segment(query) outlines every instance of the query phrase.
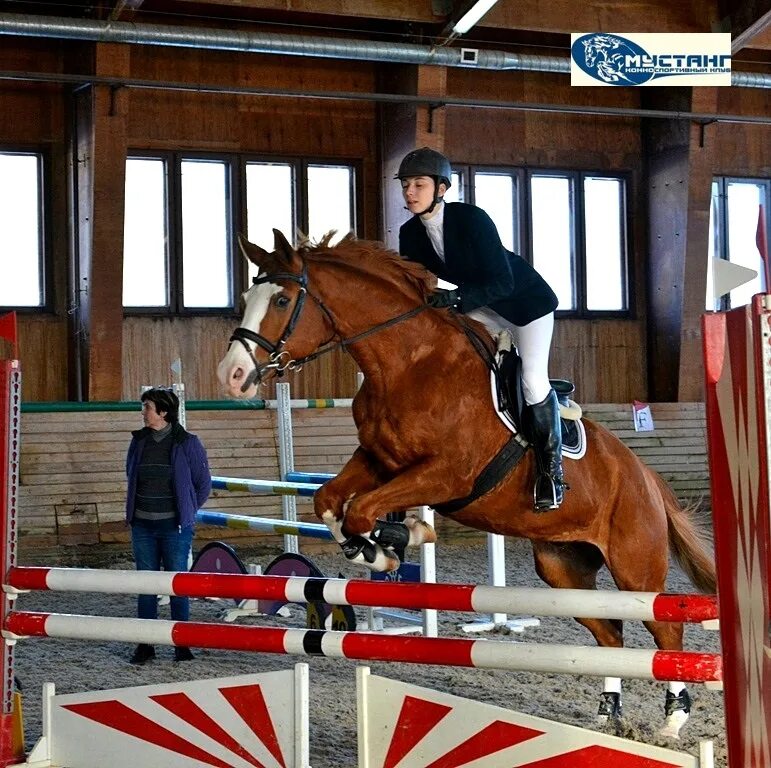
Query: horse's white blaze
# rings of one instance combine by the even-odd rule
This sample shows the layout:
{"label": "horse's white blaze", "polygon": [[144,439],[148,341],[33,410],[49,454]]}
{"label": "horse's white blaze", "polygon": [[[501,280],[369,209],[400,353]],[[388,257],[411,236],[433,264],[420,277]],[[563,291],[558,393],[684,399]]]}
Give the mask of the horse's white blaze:
{"label": "horse's white blaze", "polygon": [[[251,387],[247,392],[241,392],[240,387],[254,365],[242,343],[234,342],[230,346],[226,354],[219,364],[217,370],[217,375],[221,384],[232,396],[241,397],[254,394],[251,390],[256,390],[256,386]],[[272,296],[282,290],[279,285],[271,283],[266,283],[257,285],[253,285],[245,295],[245,310],[241,325],[259,335],[261,325],[267,314]],[[254,351],[255,344],[247,340],[250,349]]]}

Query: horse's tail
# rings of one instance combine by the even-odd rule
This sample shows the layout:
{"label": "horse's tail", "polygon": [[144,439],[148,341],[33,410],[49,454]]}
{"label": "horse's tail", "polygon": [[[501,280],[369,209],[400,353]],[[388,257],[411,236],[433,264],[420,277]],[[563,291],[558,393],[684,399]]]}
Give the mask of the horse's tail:
{"label": "horse's tail", "polygon": [[671,551],[682,569],[697,589],[706,594],[714,594],[716,590],[716,574],[714,561],[710,553],[709,537],[693,522],[693,514],[696,504],[683,509],[668,484],[658,474],[654,473],[665,506],[668,523],[668,536]]}

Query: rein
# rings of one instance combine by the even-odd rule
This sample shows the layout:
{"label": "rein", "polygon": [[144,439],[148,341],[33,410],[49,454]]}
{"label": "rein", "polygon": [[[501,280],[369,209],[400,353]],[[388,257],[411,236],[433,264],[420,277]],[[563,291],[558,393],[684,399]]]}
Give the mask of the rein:
{"label": "rein", "polygon": [[[423,304],[351,337],[334,342],[335,336],[340,337],[334,318],[322,300],[308,290],[308,277],[307,262],[303,259],[302,273],[280,272],[253,278],[253,284],[257,285],[278,280],[288,280],[299,284],[300,292],[289,320],[279,340],[275,343],[245,327],[237,327],[228,341],[242,343],[254,366],[241,387],[243,393],[268,370],[275,369],[279,378],[287,371],[299,370],[303,365],[339,348],[346,348],[367,337],[413,317],[428,308],[429,304]],[[289,354],[284,348],[295,328],[305,305],[306,295],[313,299],[326,316],[332,328],[333,333],[327,341],[313,353],[299,359],[289,358]],[[261,364],[256,359],[247,341],[251,341],[269,354],[269,362]],[[284,356],[290,359],[282,362]]]}

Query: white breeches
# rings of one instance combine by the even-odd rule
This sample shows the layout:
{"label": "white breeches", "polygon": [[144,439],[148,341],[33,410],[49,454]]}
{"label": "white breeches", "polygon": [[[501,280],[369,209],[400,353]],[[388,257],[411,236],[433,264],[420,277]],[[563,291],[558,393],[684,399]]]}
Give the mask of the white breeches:
{"label": "white breeches", "polygon": [[483,307],[470,311],[467,316],[482,323],[493,336],[504,330],[509,331],[517,348],[522,361],[522,374],[524,395],[527,405],[540,404],[547,396],[551,388],[548,372],[548,363],[554,324],[554,313],[551,312],[521,327],[513,324],[488,307]]}

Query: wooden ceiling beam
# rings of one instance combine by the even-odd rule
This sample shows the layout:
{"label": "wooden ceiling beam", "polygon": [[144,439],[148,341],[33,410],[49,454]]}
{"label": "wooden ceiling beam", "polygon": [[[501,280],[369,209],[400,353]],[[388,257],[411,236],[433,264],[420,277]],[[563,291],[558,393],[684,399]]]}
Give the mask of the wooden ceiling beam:
{"label": "wooden ceiling beam", "polygon": [[[109,17],[109,21],[116,21],[120,19],[124,11],[129,12],[129,16],[131,15],[141,7],[143,0],[117,0],[115,5],[111,11]],[[126,20],[125,15],[123,20]]]}
{"label": "wooden ceiling beam", "polygon": [[765,29],[755,36],[747,47],[764,50],[771,50],[771,25],[768,25]]}
{"label": "wooden ceiling beam", "polygon": [[732,38],[732,54],[746,47],[755,47],[754,40],[768,31],[771,26],[771,0],[745,0],[730,12],[730,23]]}
{"label": "wooden ceiling beam", "polygon": [[[651,19],[656,19],[656,32],[710,32],[719,18],[716,0],[693,0],[689,2],[672,2],[668,0],[638,0],[634,3],[588,0],[578,3],[573,0],[517,0],[509,2],[500,2],[489,11],[478,26],[494,28],[527,30],[565,34],[573,32],[650,32]],[[242,10],[293,13],[305,15],[376,19],[417,23],[444,25],[449,17],[438,12],[446,9],[446,4],[435,0],[204,0],[209,4],[229,7]],[[187,4],[200,4],[201,0],[179,0],[175,4],[179,10]]]}

